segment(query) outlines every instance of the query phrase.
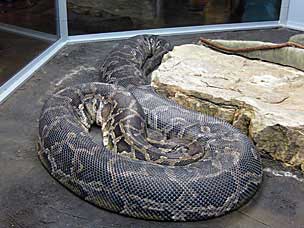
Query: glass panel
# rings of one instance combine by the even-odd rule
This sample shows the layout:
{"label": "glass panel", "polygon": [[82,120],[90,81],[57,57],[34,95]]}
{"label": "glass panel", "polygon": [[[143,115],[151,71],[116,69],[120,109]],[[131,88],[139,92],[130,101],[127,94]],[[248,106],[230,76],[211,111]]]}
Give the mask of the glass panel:
{"label": "glass panel", "polygon": [[55,0],[0,0],[0,22],[21,27],[39,31],[52,34],[56,34],[56,21]]}
{"label": "glass panel", "polygon": [[56,32],[56,16],[55,1],[45,0],[0,0],[0,86],[3,84],[23,67],[56,41],[57,37]]}
{"label": "glass panel", "polygon": [[278,20],[280,10],[281,0],[188,0],[98,0],[68,0],[68,9],[69,35],[122,31],[141,29],[160,28],[184,26],[207,25],[215,24],[248,22],[267,21]]}

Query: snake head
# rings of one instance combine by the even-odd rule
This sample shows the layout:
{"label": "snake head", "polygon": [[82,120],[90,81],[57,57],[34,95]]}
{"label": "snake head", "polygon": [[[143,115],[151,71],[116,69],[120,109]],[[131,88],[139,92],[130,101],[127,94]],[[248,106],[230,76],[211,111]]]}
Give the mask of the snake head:
{"label": "snake head", "polygon": [[96,97],[96,100],[94,104],[95,121],[97,125],[102,126],[107,123],[109,118],[112,111],[112,105],[105,97],[100,96]]}
{"label": "snake head", "polygon": [[82,105],[84,108],[86,119],[90,120],[90,125],[94,123],[95,123],[100,126],[103,124],[110,114],[111,109],[110,104],[106,98],[106,97],[96,94],[94,95],[87,95],[82,101]]}
{"label": "snake head", "polygon": [[83,104],[85,108],[87,115],[89,115],[93,121],[93,123],[96,118],[96,102],[97,102],[95,97],[93,96],[88,96],[83,99]]}

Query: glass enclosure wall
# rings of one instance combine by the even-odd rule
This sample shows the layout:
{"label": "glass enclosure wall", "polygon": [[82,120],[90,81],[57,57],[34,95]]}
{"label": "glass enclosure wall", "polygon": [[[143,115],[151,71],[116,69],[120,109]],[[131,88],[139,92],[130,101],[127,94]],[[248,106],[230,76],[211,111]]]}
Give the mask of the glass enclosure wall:
{"label": "glass enclosure wall", "polygon": [[208,25],[231,23],[270,21],[278,20],[280,11],[281,0],[187,0],[96,0],[67,0],[68,10],[68,17],[69,35],[73,35],[123,31],[156,28],[161,28],[185,26]]}
{"label": "glass enclosure wall", "polygon": [[275,21],[279,19],[281,0],[165,0],[0,0],[0,86],[58,39],[57,32],[57,27],[56,2],[67,1],[68,23],[69,35],[75,35],[136,30],[143,29],[162,28],[186,26],[208,25],[249,22],[271,21]]}
{"label": "glass enclosure wall", "polygon": [[56,17],[56,13],[55,0],[0,0],[0,86],[3,84],[27,64],[57,40]]}

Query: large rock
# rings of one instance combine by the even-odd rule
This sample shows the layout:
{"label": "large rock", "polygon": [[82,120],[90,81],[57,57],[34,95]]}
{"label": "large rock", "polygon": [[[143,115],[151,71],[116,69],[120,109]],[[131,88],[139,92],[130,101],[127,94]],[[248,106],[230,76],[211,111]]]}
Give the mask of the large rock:
{"label": "large rock", "polygon": [[[261,59],[270,62],[293,67],[298,69],[304,71],[304,49],[291,47],[282,47],[284,48],[269,49],[265,50],[260,50],[245,52],[240,52],[234,51],[232,52],[228,51],[224,51],[227,53],[231,53],[236,54],[250,58],[255,59]],[[227,40],[209,40],[210,43],[216,45],[220,45],[221,47],[230,48],[237,50],[237,49],[250,48],[255,48],[259,49],[259,48],[267,46],[271,47],[274,43],[269,43],[257,41],[249,41]],[[290,41],[297,43],[301,45],[301,42],[304,42],[304,38],[303,34],[299,34],[291,37]]]}
{"label": "large rock", "polygon": [[176,47],[165,56],[158,70],[154,71],[152,75],[152,85],[162,94],[189,108],[225,119],[252,138],[260,152],[271,155],[274,159],[281,160],[286,164],[304,169],[304,72],[291,68],[255,60],[251,60],[238,56],[223,54],[199,45],[184,45]]}

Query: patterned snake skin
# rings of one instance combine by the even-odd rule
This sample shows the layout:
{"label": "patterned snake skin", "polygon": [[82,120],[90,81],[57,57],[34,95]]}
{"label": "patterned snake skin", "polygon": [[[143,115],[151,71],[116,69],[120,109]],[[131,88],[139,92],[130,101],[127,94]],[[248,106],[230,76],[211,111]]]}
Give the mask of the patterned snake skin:
{"label": "patterned snake skin", "polygon": [[[171,101],[157,94],[149,84],[149,73],[159,65],[163,55],[171,49],[170,44],[156,36],[143,35],[122,41],[107,57],[101,69],[101,82],[82,84],[66,88],[55,93],[45,103],[39,121],[39,158],[50,174],[65,186],[82,198],[100,207],[125,215],[147,219],[177,221],[187,221],[202,220],[222,215],[241,206],[253,196],[262,180],[262,171],[260,158],[250,140],[231,125],[221,120],[186,109]],[[103,143],[95,142],[89,131],[94,123],[102,128]],[[159,138],[158,132],[164,137]]]}

